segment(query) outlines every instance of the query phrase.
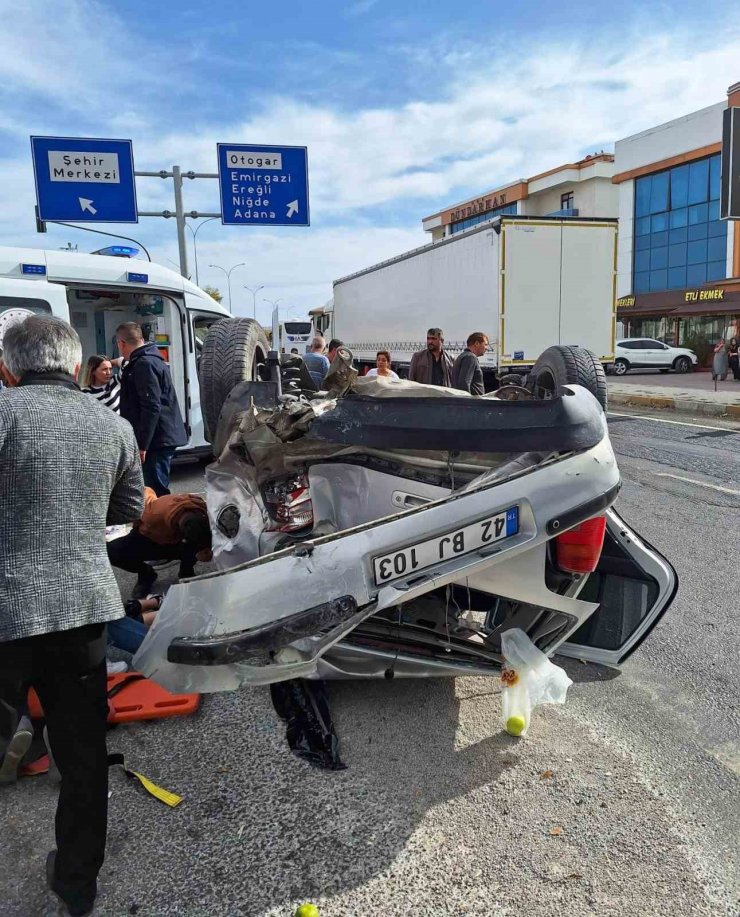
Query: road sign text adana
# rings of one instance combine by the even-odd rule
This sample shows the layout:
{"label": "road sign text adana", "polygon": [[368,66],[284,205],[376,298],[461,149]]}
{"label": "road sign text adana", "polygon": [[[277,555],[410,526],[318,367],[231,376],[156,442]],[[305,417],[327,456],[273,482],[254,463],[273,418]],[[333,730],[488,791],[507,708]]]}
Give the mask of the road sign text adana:
{"label": "road sign text adana", "polygon": [[222,218],[223,225],[248,225],[269,226],[310,225],[307,163],[307,149],[303,147],[284,147],[219,143],[217,149]]}

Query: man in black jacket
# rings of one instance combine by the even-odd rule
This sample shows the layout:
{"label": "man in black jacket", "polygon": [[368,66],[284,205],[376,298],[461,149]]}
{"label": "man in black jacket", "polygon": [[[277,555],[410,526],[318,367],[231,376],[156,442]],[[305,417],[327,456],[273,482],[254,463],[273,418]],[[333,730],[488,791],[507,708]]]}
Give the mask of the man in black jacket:
{"label": "man in black jacket", "polygon": [[144,342],[141,326],[134,322],[120,324],[116,330],[118,350],[127,362],[121,374],[120,412],[122,417],[132,424],[139,448],[145,484],[153,489],[158,496],[168,495],[171,463],[177,447],[187,444],[188,438],[183,422],[169,368],[162,357],[156,344]]}
{"label": "man in black jacket", "polygon": [[483,375],[479,363],[479,359],[487,350],[489,343],[488,337],[482,332],[473,332],[467,339],[467,347],[455,360],[452,370],[452,387],[479,396],[485,394]]}

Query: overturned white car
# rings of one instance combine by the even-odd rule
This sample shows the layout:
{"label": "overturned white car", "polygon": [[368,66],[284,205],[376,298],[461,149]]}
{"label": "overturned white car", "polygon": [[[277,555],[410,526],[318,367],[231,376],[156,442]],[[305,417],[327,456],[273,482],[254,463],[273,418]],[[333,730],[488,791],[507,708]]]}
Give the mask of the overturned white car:
{"label": "overturned white car", "polygon": [[624,523],[612,508],[621,480],[606,428],[604,371],[592,355],[578,348],[552,347],[540,359],[524,388],[511,384],[484,398],[413,383],[358,379],[346,358],[335,359],[323,393],[313,392],[298,358],[267,359],[267,343],[243,320],[226,320],[215,325],[204,344],[202,370],[206,424],[221,456],[206,472],[217,571],[173,586],[136,659],[137,668],[173,690],[209,692],[299,678],[350,678],[500,674],[502,632],[520,627],[541,650],[616,665],[642,641],[674,598],[678,578],[668,562]]}

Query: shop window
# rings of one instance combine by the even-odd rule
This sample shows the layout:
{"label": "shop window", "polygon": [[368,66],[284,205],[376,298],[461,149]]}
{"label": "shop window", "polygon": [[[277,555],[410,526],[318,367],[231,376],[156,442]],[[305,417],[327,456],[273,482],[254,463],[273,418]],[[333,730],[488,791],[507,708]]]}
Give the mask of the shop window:
{"label": "shop window", "polygon": [[719,220],[719,191],[720,157],[717,155],[640,178],[635,181],[635,196],[633,258],[634,292],[652,292],[698,285],[707,281],[724,277],[725,271],[727,223]]}

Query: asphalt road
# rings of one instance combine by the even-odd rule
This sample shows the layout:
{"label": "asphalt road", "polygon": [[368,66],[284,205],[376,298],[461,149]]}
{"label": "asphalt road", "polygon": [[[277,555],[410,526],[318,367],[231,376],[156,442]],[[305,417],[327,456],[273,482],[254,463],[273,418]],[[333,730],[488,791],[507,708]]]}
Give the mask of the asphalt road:
{"label": "asphalt road", "polygon": [[[738,576],[740,500],[740,435],[725,425],[702,427],[622,415],[609,418],[625,484],[618,507],[629,522],[673,562],[682,583],[673,607],[620,673],[574,661],[565,663],[575,682],[564,708],[540,708],[525,741],[501,734],[498,685],[489,679],[333,684],[329,693],[347,771],[319,772],[291,756],[265,690],[208,697],[196,716],[120,728],[110,733],[109,748],[124,751],[129,765],[186,798],[176,810],[168,809],[113,772],[108,857],[101,879],[100,916],[234,915],[287,917],[301,900],[319,903],[322,917],[377,915],[615,915],[737,914],[740,886],[737,859],[740,752],[738,721]],[[0,794],[0,912],[6,917],[53,913],[41,881],[43,857],[53,842],[52,814],[57,791],[45,776],[24,781]],[[200,467],[182,466],[175,475],[177,489],[203,490]]]}

